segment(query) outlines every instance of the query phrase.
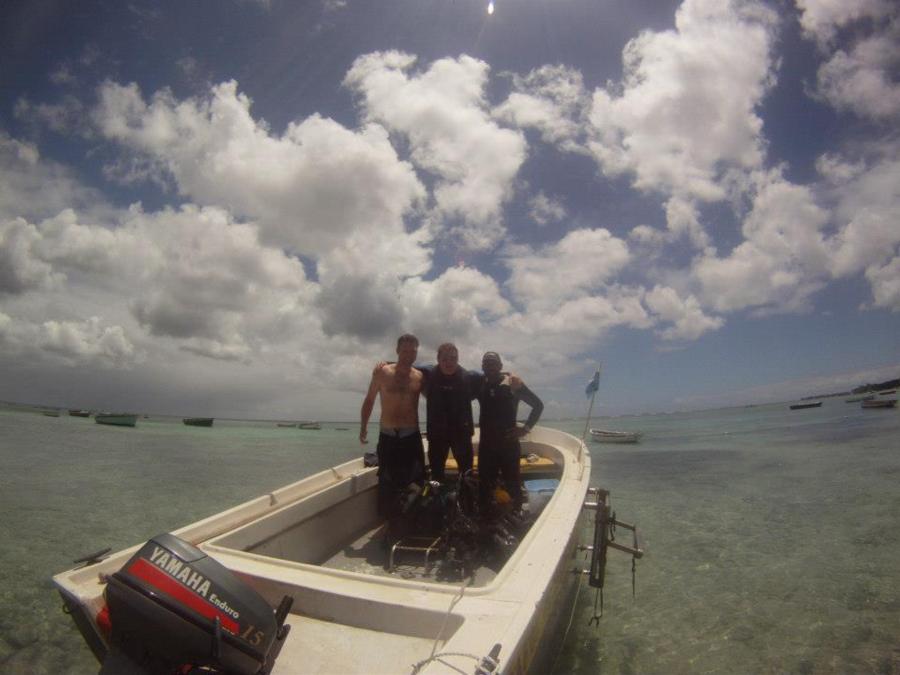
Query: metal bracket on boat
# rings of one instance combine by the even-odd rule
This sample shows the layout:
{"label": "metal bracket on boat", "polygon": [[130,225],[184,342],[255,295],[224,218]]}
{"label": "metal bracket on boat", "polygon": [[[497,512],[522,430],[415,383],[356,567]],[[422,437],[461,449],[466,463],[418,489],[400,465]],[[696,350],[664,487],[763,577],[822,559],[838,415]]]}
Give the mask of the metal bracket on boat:
{"label": "metal bracket on boat", "polygon": [[[592,545],[580,545],[578,550],[591,552],[591,560],[589,569],[579,569],[575,571],[589,576],[589,585],[599,589],[601,598],[604,584],[607,554],[609,547],[630,554],[632,558],[632,585],[633,597],[636,591],[636,560],[643,557],[644,552],[640,545],[636,526],[619,520],[611,509],[609,491],[601,488],[591,487],[588,492],[596,496],[596,501],[586,501],[583,508],[595,511],[594,528]],[[615,541],[615,534],[617,526],[632,532],[632,545],[628,546]],[[595,615],[593,620],[598,619],[600,615]]]}
{"label": "metal bracket on boat", "polygon": [[275,611],[275,616],[277,628],[274,642],[267,656],[267,660],[264,668],[260,671],[259,675],[269,675],[291,629],[290,625],[285,623],[287,617],[290,612],[294,600],[293,596],[284,595],[278,607]]}
{"label": "metal bracket on boat", "polygon": [[94,552],[73,561],[74,564],[83,563],[82,567],[86,567],[100,562],[106,558],[111,551],[111,547],[107,547]]}

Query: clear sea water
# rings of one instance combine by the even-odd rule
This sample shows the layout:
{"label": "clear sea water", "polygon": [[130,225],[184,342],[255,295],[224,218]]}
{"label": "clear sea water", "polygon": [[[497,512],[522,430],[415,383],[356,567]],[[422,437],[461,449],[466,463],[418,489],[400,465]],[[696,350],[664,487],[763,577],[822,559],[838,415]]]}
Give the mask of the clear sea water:
{"label": "clear sea water", "polygon": [[[593,459],[593,483],[611,489],[613,506],[622,520],[638,523],[646,556],[638,562],[636,599],[632,599],[630,557],[611,552],[600,628],[588,624],[594,612],[595,593],[583,582],[556,664],[559,673],[900,673],[900,412],[866,409],[829,398],[820,409],[789,411],[786,404],[679,414],[596,419],[592,426],[645,432],[640,446],[589,444]],[[135,429],[100,426],[91,419],[46,416],[20,410],[0,409],[0,671],[7,673],[97,673],[97,665],[62,607],[49,577],[72,566],[71,560],[108,545],[116,550],[189,523],[359,454],[355,424],[323,424],[323,431],[277,428],[274,423],[217,420],[213,429],[187,427],[175,418],[141,419]],[[580,437],[585,421],[546,422]]]}

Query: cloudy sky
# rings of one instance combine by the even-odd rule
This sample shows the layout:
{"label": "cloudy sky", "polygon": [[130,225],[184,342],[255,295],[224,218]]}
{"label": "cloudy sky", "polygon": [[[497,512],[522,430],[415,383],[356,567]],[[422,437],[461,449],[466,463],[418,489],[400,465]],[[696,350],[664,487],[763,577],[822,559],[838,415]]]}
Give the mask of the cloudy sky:
{"label": "cloudy sky", "polygon": [[584,386],[598,363],[604,368],[597,409],[606,414],[703,408],[792,398],[900,376],[900,4],[887,0],[785,0],[771,1],[495,0],[492,13],[483,0],[197,0],[190,2],[8,0],[0,5],[0,399],[70,406],[227,417],[354,419],[375,361],[392,356],[399,333],[416,333],[426,363],[443,340],[458,343],[463,363],[477,367],[483,350],[494,349],[546,401],[548,417],[585,414]]}

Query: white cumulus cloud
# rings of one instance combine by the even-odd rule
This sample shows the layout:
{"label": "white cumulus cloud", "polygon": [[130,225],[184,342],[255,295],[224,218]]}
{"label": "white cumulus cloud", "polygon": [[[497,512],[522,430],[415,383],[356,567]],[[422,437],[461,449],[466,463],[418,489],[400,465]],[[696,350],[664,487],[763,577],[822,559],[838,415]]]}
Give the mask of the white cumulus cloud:
{"label": "white cumulus cloud", "polygon": [[545,225],[549,223],[557,223],[563,220],[566,216],[567,212],[564,206],[561,202],[550,197],[541,191],[529,200],[530,215],[533,220],[541,225]]}
{"label": "white cumulus cloud", "polygon": [[874,265],[866,270],[866,276],[872,287],[874,307],[888,309],[893,312],[900,312],[900,256],[893,258],[888,264],[881,266]]}
{"label": "white cumulus cloud", "polygon": [[776,14],[757,3],[723,2],[719,0],[686,0],[676,12],[676,30],[643,33],[629,42],[624,51],[624,79],[622,89],[598,89],[594,94],[590,118],[593,128],[589,148],[607,174],[633,173],[636,188],[709,201],[721,200],[727,195],[725,183],[729,169],[748,170],[760,167],[763,156],[762,121],[756,110],[772,83],[772,43]]}
{"label": "white cumulus cloud", "polygon": [[807,311],[810,307],[810,296],[822,287],[829,273],[831,260],[822,230],[828,220],[828,213],[817,205],[810,189],[787,182],[777,170],[755,175],[756,188],[752,208],[744,220],[742,229],[745,240],[726,256],[718,257],[711,253],[704,254],[694,262],[692,273],[700,285],[703,304],[719,312],[730,312],[751,308],[764,312]]}
{"label": "white cumulus cloud", "polygon": [[561,301],[585,295],[614,278],[630,260],[627,244],[603,228],[572,230],[556,243],[536,249],[524,248],[515,250],[505,261],[511,272],[507,284],[514,298],[525,306],[536,309],[558,306]]}
{"label": "white cumulus cloud", "polygon": [[167,89],[157,92],[147,103],[135,85],[103,84],[93,117],[105,137],[156,161],[174,180],[179,192],[199,204],[226,207],[238,216],[258,221],[262,241],[312,255],[325,253],[341,245],[346,237],[360,229],[395,237],[405,235],[403,219],[426,195],[411,166],[398,158],[383,127],[370,124],[355,132],[318,115],[290,124],[282,135],[273,134],[266,124],[251,117],[249,98],[238,92],[234,81],[214,86],[207,97],[177,101]]}
{"label": "white cumulus cloud", "polygon": [[506,100],[493,111],[494,116],[518,127],[537,129],[545,141],[558,145],[569,151],[580,151],[584,131],[583,120],[590,103],[590,97],[584,87],[583,78],[580,72],[572,68],[560,65],[539,67],[525,76],[513,75],[513,91]]}
{"label": "white cumulus cloud", "polygon": [[650,310],[662,320],[673,324],[661,330],[661,336],[666,340],[694,340],[710,330],[716,330],[724,325],[724,320],[718,317],[707,316],[703,311],[698,300],[692,295],[682,298],[674,289],[657,285],[646,294],[645,301]]}
{"label": "white cumulus cloud", "polygon": [[890,0],[796,0],[805,34],[815,40],[827,60],[820,66],[817,76],[818,94],[838,110],[851,112],[862,117],[882,121],[891,121],[900,116],[900,86],[895,75],[900,64],[900,5]]}
{"label": "white cumulus cloud", "polygon": [[502,207],[512,196],[514,179],[526,156],[526,141],[520,132],[502,128],[491,118],[485,93],[489,69],[486,63],[468,56],[440,59],[422,71],[414,71],[415,57],[395,51],[370,54],[357,58],[345,79],[345,84],[360,94],[363,113],[367,119],[376,121],[408,140],[411,160],[418,166],[434,175],[437,179],[433,194],[437,214],[452,226],[452,231],[465,246],[474,249],[489,249],[503,236]]}

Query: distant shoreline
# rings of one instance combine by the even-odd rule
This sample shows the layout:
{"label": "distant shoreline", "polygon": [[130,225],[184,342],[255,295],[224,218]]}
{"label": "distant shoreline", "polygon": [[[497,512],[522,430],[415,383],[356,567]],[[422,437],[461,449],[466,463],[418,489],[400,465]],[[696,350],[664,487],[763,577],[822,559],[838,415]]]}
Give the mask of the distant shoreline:
{"label": "distant shoreline", "polygon": [[879,383],[862,385],[849,391],[817,395],[805,396],[799,400],[807,400],[828,398],[832,398],[871,393],[875,394],[881,391],[897,389],[900,385],[900,378],[895,379]]}

